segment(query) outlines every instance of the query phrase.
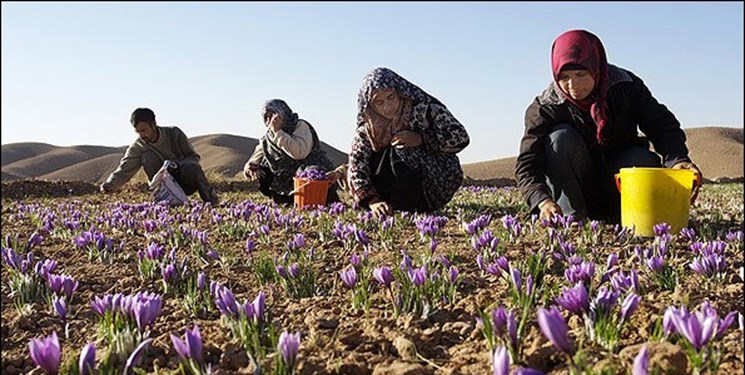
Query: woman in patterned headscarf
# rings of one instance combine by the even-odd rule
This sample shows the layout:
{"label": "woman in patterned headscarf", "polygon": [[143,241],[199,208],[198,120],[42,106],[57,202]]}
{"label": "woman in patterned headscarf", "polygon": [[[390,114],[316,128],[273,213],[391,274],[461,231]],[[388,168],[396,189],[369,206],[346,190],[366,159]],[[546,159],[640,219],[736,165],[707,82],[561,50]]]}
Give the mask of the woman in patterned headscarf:
{"label": "woman in patterned headscarf", "polygon": [[[298,117],[282,99],[271,99],[264,104],[261,111],[262,117],[267,128],[266,134],[261,137],[251,157],[244,167],[244,174],[249,179],[259,179],[260,190],[262,194],[271,198],[277,203],[287,204],[292,202],[293,178],[298,171],[312,168],[324,172],[332,170],[332,164],[323,150],[316,132],[308,122]],[[334,202],[339,200],[335,186],[331,186],[327,202]]]}
{"label": "woman in patterned headscarf", "polygon": [[[597,36],[585,30],[571,30],[559,35],[552,45],[551,64],[554,81],[527,109],[525,117],[525,130],[516,164],[517,185],[532,211],[547,219],[556,214],[572,215],[579,220],[587,217],[615,222],[620,222],[620,196],[613,182],[613,175],[624,167],[660,167],[663,163],[668,168],[693,170],[700,175],[700,171],[689,159],[685,136],[677,119],[664,105],[657,102],[640,78],[627,70],[608,64],[603,45]],[[654,149],[659,155],[649,150],[649,140],[654,145]],[[646,137],[638,137],[637,126],[643,132]]]}
{"label": "woman in patterned headscarf", "polygon": [[361,206],[370,208],[376,216],[389,214],[394,210],[429,212],[439,209],[448,203],[462,183],[463,173],[456,153],[464,149],[470,142],[466,130],[441,102],[388,68],[376,68],[365,77],[358,96],[357,128],[349,157],[348,184],[356,200]]}

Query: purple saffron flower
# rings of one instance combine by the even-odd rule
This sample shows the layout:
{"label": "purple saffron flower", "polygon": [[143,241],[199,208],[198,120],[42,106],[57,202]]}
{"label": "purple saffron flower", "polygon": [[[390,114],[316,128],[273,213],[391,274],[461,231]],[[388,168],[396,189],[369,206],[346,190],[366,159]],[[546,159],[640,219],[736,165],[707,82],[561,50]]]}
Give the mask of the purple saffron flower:
{"label": "purple saffron flower", "polygon": [[545,373],[539,370],[531,368],[517,368],[519,369],[515,369],[512,373],[512,375],[545,375]]}
{"label": "purple saffron flower", "polygon": [[592,306],[594,311],[602,313],[608,313],[616,303],[620,295],[619,293],[611,290],[605,287],[600,287],[596,296],[592,302]]}
{"label": "purple saffron flower", "polygon": [[279,276],[285,279],[289,279],[289,275],[286,269],[283,265],[277,265],[276,264],[275,269]]}
{"label": "purple saffron flower", "polygon": [[459,270],[455,267],[450,267],[449,270],[449,277],[451,284],[455,284],[459,275]]}
{"label": "purple saffron flower", "polygon": [[626,321],[633,313],[637,308],[641,299],[639,296],[633,293],[629,293],[624,300],[622,304],[620,312],[621,316],[621,321]]}
{"label": "purple saffron flower", "polygon": [[668,310],[672,310],[670,317],[677,333],[685,337],[689,342],[693,346],[699,351],[708,344],[716,332],[716,327],[719,322],[715,312],[712,315],[710,311],[701,310],[695,314],[691,314],[683,307],[677,309],[669,306]]}
{"label": "purple saffron flower", "polygon": [[246,246],[245,246],[247,254],[250,255],[252,254],[254,250],[256,245],[254,241],[250,238],[249,237],[246,241]]}
{"label": "purple saffron flower", "polygon": [[146,254],[148,258],[154,260],[159,259],[165,255],[165,248],[162,246],[157,244],[157,243],[153,242],[149,243],[146,249]]}
{"label": "purple saffron flower", "polygon": [[53,298],[53,305],[54,309],[64,322],[66,320],[66,316],[67,310],[66,303],[64,297],[60,298],[55,295]]}
{"label": "purple saffron flower", "polygon": [[175,268],[173,264],[168,264],[167,266],[163,268],[161,272],[163,280],[168,284],[171,284],[175,282],[176,278],[176,272]]}
{"label": "purple saffron flower", "polygon": [[217,307],[221,314],[230,317],[237,317],[239,312],[238,304],[232,292],[228,288],[224,286],[218,290],[215,302]]}
{"label": "purple saffron flower", "polygon": [[681,229],[680,233],[681,237],[682,237],[690,241],[694,241],[696,237],[696,233],[694,229],[685,227]]}
{"label": "purple saffron flower", "polygon": [[207,257],[213,259],[219,259],[219,255],[214,249],[210,249],[206,254]]}
{"label": "purple saffron flower", "polygon": [[58,338],[55,331],[51,335],[41,340],[33,338],[29,340],[29,348],[31,357],[35,364],[39,366],[47,374],[57,374],[59,369],[61,352]]}
{"label": "purple saffron flower", "polygon": [[383,285],[390,290],[393,277],[391,270],[387,267],[380,267],[373,270],[373,275],[378,282]]}
{"label": "purple saffron flower", "polygon": [[197,288],[200,290],[204,290],[206,285],[206,277],[204,273],[200,271],[197,276]]}
{"label": "purple saffron flower", "polygon": [[522,281],[521,277],[520,272],[517,268],[511,268],[510,271],[511,280],[513,285],[516,291],[517,290],[518,291],[522,289]]}
{"label": "purple saffron flower", "polygon": [[139,344],[131,354],[127,360],[125,364],[124,374],[129,374],[132,369],[138,367],[145,352],[149,345],[153,340],[153,338],[147,338]]}
{"label": "purple saffron flower", "polygon": [[280,336],[278,342],[277,350],[281,353],[283,361],[288,370],[291,372],[294,367],[297,355],[299,350],[300,344],[300,331],[293,334],[288,333],[287,331],[283,331]]}
{"label": "purple saffron flower", "polygon": [[266,295],[264,291],[260,291],[256,297],[253,302],[254,311],[256,320],[259,321],[263,320],[266,306]]}
{"label": "purple saffron flower", "polygon": [[360,257],[356,254],[358,253],[353,253],[350,258],[350,263],[355,267],[359,266],[360,264]]}
{"label": "purple saffron flower", "polygon": [[79,371],[80,375],[90,375],[94,374],[95,370],[95,347],[94,343],[87,343],[83,348],[80,355],[79,360]]}
{"label": "purple saffron flower", "polygon": [[565,288],[560,296],[555,299],[555,302],[560,306],[566,310],[579,316],[581,316],[589,310],[589,303],[588,294],[584,284],[580,282],[571,288]]}
{"label": "purple saffron flower", "polygon": [[736,311],[731,311],[730,313],[725,316],[726,317],[720,320],[717,328],[717,332],[715,338],[720,339],[723,335],[725,330],[726,331],[734,322],[734,320],[737,316],[738,312]]}
{"label": "purple saffron flower", "polygon": [[565,271],[565,278],[573,285],[579,282],[581,282],[589,284],[594,276],[595,270],[595,265],[593,262],[583,261],[579,264],[571,264]]}
{"label": "purple saffron flower", "polygon": [[479,269],[484,270],[484,260],[482,254],[478,254],[476,258],[476,262],[479,268]]}
{"label": "purple saffron flower", "polygon": [[649,268],[655,272],[660,272],[663,268],[664,264],[662,258],[658,256],[652,256],[648,258],[647,257],[646,263]]}
{"label": "purple saffron flower", "polygon": [[647,347],[645,344],[641,349],[638,354],[635,358],[633,362],[632,375],[648,375],[648,364],[649,360],[647,351]]}
{"label": "purple saffron flower", "polygon": [[503,346],[497,346],[493,353],[492,358],[492,363],[493,375],[509,375],[510,365],[510,356],[508,350]]}
{"label": "purple saffron flower", "polygon": [[202,339],[197,325],[194,325],[192,329],[186,329],[184,340],[182,340],[177,336],[170,334],[170,335],[174,348],[181,357],[186,360],[193,358],[200,366],[203,362],[202,349]]}
{"label": "purple saffron flower", "polygon": [[292,263],[289,268],[288,273],[291,278],[296,278],[300,271],[298,263],[294,262],[296,263]]}
{"label": "purple saffron flower", "polygon": [[339,272],[342,280],[347,287],[352,288],[355,286],[357,279],[357,275],[354,267],[352,266],[351,266],[346,269]]}
{"label": "purple saffron flower", "polygon": [[509,272],[510,268],[508,259],[504,256],[501,256],[495,260],[496,264],[499,268],[505,272]]}
{"label": "purple saffron flower", "polygon": [[559,311],[555,306],[551,306],[549,309],[539,308],[537,314],[538,315],[537,322],[542,332],[552,343],[556,348],[569,355],[573,355],[573,351],[574,351],[572,343],[568,336],[568,328],[564,320]]}
{"label": "purple saffron flower", "polygon": [[659,237],[663,235],[668,233],[670,231],[671,227],[669,224],[665,223],[660,223],[653,226],[653,229],[656,236]]}
{"label": "purple saffron flower", "polygon": [[423,285],[426,281],[427,277],[427,273],[426,264],[418,268],[413,268],[408,271],[408,275],[413,284],[418,287]]}
{"label": "purple saffron flower", "polygon": [[27,251],[30,251],[34,247],[40,245],[43,240],[43,236],[41,236],[38,232],[34,232],[30,237],[27,243],[27,248],[26,246]]}
{"label": "purple saffron flower", "polygon": [[451,265],[451,263],[448,258],[444,255],[439,255],[437,258],[437,259],[444,267],[449,268]]}

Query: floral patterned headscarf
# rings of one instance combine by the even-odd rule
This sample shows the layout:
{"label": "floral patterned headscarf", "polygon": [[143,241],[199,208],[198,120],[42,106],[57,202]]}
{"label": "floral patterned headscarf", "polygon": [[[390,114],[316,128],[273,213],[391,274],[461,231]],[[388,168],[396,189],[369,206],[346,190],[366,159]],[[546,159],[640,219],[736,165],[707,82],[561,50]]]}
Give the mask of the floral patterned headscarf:
{"label": "floral patterned headscarf", "polygon": [[[363,126],[372,146],[373,150],[377,151],[390,145],[393,135],[397,132],[406,128],[415,111],[426,110],[427,106],[422,104],[434,103],[441,104],[439,101],[414,84],[387,68],[380,67],[371,71],[364,79],[358,94],[358,105],[357,126]],[[372,106],[373,94],[379,90],[393,88],[401,98],[401,104],[397,113],[393,119],[389,120],[378,114]]]}

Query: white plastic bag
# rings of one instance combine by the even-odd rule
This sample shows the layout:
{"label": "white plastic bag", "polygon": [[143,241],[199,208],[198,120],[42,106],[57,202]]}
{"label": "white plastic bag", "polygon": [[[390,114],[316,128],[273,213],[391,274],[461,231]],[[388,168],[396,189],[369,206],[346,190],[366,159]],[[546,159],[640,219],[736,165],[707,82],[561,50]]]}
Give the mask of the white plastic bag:
{"label": "white plastic bag", "polygon": [[168,171],[168,168],[171,164],[178,165],[169,160],[166,160],[163,165],[153,177],[149,184],[149,190],[152,191],[154,198],[156,202],[166,201],[171,206],[176,206],[181,205],[189,201],[188,197],[180,186]]}

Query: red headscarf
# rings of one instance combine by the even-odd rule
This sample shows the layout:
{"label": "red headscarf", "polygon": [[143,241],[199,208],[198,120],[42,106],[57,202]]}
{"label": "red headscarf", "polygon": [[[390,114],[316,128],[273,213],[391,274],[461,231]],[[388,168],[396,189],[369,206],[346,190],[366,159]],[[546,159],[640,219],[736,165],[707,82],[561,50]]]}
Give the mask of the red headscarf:
{"label": "red headscarf", "polygon": [[[584,111],[589,112],[597,127],[596,139],[600,145],[606,145],[608,141],[606,132],[607,120],[607,105],[606,98],[608,87],[608,65],[606,55],[602,43],[596,35],[584,30],[570,30],[558,36],[552,45],[551,63],[554,81],[562,95],[570,102]],[[586,98],[580,101],[575,100],[561,90],[558,81],[559,72],[568,64],[581,66],[589,71],[595,82],[595,86],[591,94]]]}

